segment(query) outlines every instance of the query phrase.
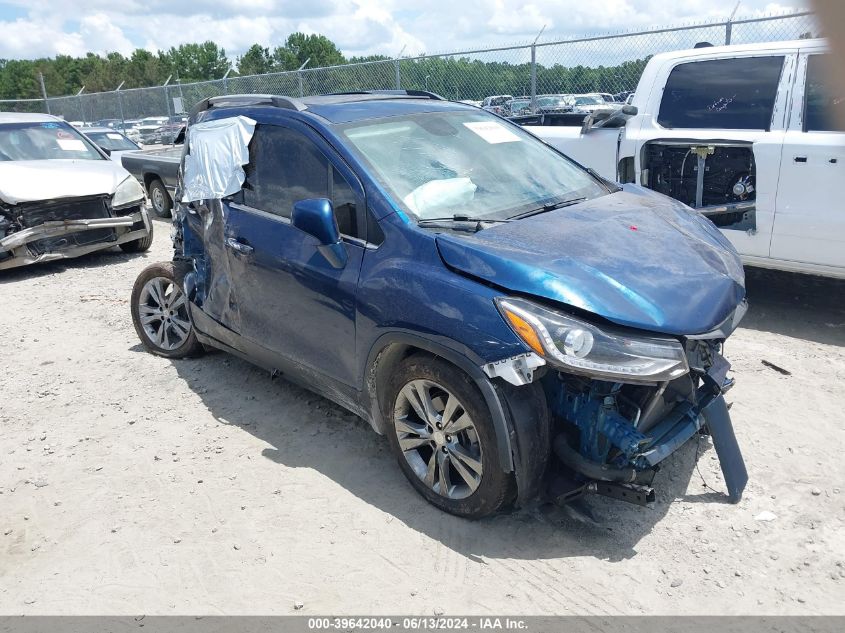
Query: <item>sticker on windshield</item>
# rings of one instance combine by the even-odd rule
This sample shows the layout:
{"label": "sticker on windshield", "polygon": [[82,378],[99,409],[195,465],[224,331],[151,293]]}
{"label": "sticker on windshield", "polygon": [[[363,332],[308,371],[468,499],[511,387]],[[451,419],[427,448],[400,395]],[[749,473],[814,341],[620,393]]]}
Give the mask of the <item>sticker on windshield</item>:
{"label": "sticker on windshield", "polygon": [[488,143],[493,144],[512,142],[516,142],[521,140],[519,137],[505,126],[495,121],[480,121],[476,122],[465,122],[463,125],[479,136]]}
{"label": "sticker on windshield", "polygon": [[106,134],[107,138],[114,140],[121,140],[122,138],[121,134],[115,133],[108,133]]}
{"label": "sticker on windshield", "polygon": [[86,147],[83,141],[78,139],[65,139],[57,138],[56,141],[61,149],[65,151],[86,151]]}

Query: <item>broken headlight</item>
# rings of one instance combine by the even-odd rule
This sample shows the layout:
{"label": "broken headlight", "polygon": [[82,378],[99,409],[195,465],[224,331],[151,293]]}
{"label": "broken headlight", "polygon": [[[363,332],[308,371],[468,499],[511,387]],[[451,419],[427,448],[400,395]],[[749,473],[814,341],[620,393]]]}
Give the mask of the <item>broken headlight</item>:
{"label": "broken headlight", "polygon": [[143,189],[139,183],[133,176],[128,177],[119,184],[112,198],[112,208],[118,208],[140,203],[144,200],[144,193]]}
{"label": "broken headlight", "polygon": [[497,298],[496,303],[503,316],[523,342],[552,365],[574,373],[623,382],[645,381],[650,382],[668,381],[683,375],[689,371],[684,349],[677,340],[631,334],[622,330],[601,328],[567,314],[549,309],[529,301],[517,298]]}

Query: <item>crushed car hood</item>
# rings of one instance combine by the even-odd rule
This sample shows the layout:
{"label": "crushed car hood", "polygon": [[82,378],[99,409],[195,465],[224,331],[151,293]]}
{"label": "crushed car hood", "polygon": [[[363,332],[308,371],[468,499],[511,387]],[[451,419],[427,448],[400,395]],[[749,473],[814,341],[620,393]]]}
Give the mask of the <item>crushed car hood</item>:
{"label": "crushed car hood", "polygon": [[519,294],[533,295],[585,310],[618,324],[661,333],[681,335],[706,333],[721,324],[745,297],[743,268],[736,250],[711,222],[677,201],[634,185],[626,185],[623,191],[597,198],[577,205],[502,224],[472,234],[442,233],[435,238],[442,258],[452,268]]}
{"label": "crushed car hood", "polygon": [[118,163],[108,160],[70,160],[57,159],[53,160],[19,161],[0,161],[0,199],[8,204],[13,204],[70,197],[79,197],[93,195],[113,194],[120,182],[129,177],[129,173]]}

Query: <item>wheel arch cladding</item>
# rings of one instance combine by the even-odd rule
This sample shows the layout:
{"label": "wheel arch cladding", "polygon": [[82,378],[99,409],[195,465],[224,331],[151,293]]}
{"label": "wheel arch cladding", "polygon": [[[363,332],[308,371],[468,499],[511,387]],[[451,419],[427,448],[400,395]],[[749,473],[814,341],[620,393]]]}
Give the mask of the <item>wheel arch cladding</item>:
{"label": "wheel arch cladding", "polygon": [[548,410],[543,392],[537,383],[516,387],[499,380],[491,381],[476,364],[461,352],[444,344],[410,333],[390,333],[382,336],[370,352],[365,389],[369,398],[373,428],[382,435],[389,430],[390,403],[385,400],[386,386],[394,368],[403,360],[413,354],[426,354],[448,362],[468,375],[479,390],[489,410],[495,430],[500,462],[506,471],[514,473],[518,491],[517,504],[537,495],[540,480],[545,470],[550,452],[550,434]]}

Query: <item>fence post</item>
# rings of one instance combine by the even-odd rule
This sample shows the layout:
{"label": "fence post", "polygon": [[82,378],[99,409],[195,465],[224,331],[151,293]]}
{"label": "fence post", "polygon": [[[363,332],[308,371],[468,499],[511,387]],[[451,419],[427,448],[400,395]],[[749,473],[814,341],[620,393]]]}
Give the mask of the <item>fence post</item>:
{"label": "fence post", "polygon": [[50,110],[49,101],[48,99],[44,81],[43,75],[39,70],[39,77],[40,85],[45,106],[47,114],[51,114]]}
{"label": "fence post", "polygon": [[530,82],[530,101],[532,114],[536,114],[536,46],[532,43],[531,48]]}
{"label": "fence post", "polygon": [[725,45],[730,45],[732,36],[732,22],[739,7],[741,0],[738,0],[734,8],[725,25]]}
{"label": "fence post", "polygon": [[169,96],[168,85],[172,76],[171,74],[167,79],[163,85],[164,91],[165,101],[168,117],[170,121],[171,114],[170,101]]}
{"label": "fence post", "polygon": [[126,81],[122,81],[115,91],[117,94],[120,115],[121,121],[121,130],[125,133],[125,121],[123,105],[121,92],[120,91],[125,82]]}
{"label": "fence post", "polygon": [[394,61],[395,69],[395,86],[396,90],[401,90],[401,79],[400,62],[398,58]]}
{"label": "fence post", "polygon": [[546,27],[545,23],[531,45],[530,85],[530,105],[532,114],[536,114],[536,44]]}
{"label": "fence post", "polygon": [[298,68],[297,73],[298,79],[298,83],[300,98],[304,97],[303,82],[303,70],[310,61],[310,57],[305,60],[305,62]]}
{"label": "fence post", "polygon": [[76,95],[78,99],[78,103],[80,111],[80,119],[84,124],[85,120],[84,107],[83,108],[82,94],[85,88],[84,84],[80,89]]}

